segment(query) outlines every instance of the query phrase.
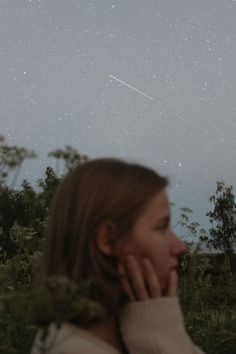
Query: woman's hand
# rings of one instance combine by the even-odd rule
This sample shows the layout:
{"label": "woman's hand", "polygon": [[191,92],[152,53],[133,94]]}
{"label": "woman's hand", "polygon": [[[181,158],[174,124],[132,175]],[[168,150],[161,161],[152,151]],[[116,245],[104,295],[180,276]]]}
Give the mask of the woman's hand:
{"label": "woman's hand", "polygon": [[121,262],[119,263],[118,272],[120,276],[122,289],[126,294],[131,302],[136,301],[141,301],[153,298],[164,296],[177,296],[177,285],[178,279],[176,271],[172,270],[169,275],[168,284],[164,294],[162,292],[159,281],[154,268],[152,265],[151,261],[147,258],[142,259],[142,263],[140,266],[139,264],[133,255],[128,255],[126,259],[124,264]]}

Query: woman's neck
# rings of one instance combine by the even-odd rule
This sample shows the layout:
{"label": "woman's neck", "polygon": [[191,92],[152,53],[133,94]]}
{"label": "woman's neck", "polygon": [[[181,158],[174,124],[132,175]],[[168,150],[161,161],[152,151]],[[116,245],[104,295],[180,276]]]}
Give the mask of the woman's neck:
{"label": "woman's neck", "polygon": [[124,354],[128,354],[127,350],[124,344],[121,336],[120,333],[117,319],[113,317],[98,324],[99,325],[92,326],[85,328],[86,331],[105,342],[116,349],[121,353]]}

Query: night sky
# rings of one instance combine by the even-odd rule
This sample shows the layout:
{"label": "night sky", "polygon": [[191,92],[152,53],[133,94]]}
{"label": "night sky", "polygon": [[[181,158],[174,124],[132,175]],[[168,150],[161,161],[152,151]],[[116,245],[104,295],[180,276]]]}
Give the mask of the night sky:
{"label": "night sky", "polygon": [[177,205],[173,211],[173,220],[177,219],[177,208],[184,206],[194,209],[193,218],[204,226],[208,225],[205,214],[211,207],[208,201],[210,195],[215,192],[217,179],[236,186],[236,69],[236,1],[226,0],[164,0],[154,1],[128,0],[116,1],[100,0],[86,1],[64,0],[0,0],[0,95],[1,99],[0,130],[9,145],[23,146],[36,152],[39,159],[25,162],[18,180],[18,188],[25,177],[33,186],[36,180],[43,177],[46,166],[55,166],[53,159],[46,156],[49,151],[70,145],[91,158],[104,156],[123,157],[133,161],[144,163],[170,178],[169,197]]}

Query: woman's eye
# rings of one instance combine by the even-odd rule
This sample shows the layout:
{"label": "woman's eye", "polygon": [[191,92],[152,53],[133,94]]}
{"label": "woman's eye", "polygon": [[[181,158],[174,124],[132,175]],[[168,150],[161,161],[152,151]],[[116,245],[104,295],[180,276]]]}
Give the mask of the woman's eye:
{"label": "woman's eye", "polygon": [[161,228],[161,232],[165,232],[168,228],[168,226],[163,227]]}
{"label": "woman's eye", "polygon": [[170,231],[170,226],[169,225],[167,226],[163,228],[162,227],[161,234],[162,235],[166,236],[165,237],[169,235]]}
{"label": "woman's eye", "polygon": [[169,227],[169,225],[166,225],[162,227],[157,227],[156,230],[162,233],[164,233]]}

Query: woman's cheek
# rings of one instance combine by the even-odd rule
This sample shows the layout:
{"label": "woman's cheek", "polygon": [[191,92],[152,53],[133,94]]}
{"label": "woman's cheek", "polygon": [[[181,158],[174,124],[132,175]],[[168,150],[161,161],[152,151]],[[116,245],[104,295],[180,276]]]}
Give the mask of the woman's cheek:
{"label": "woman's cheek", "polygon": [[162,287],[164,289],[161,289],[165,292],[166,292],[169,285],[169,281],[170,271],[169,269],[167,270],[166,271],[164,276],[163,274]]}
{"label": "woman's cheek", "polygon": [[168,271],[165,266],[165,264],[161,264],[160,261],[159,263],[157,258],[153,259],[153,267],[154,269],[159,282],[162,288],[165,288],[168,280]]}

